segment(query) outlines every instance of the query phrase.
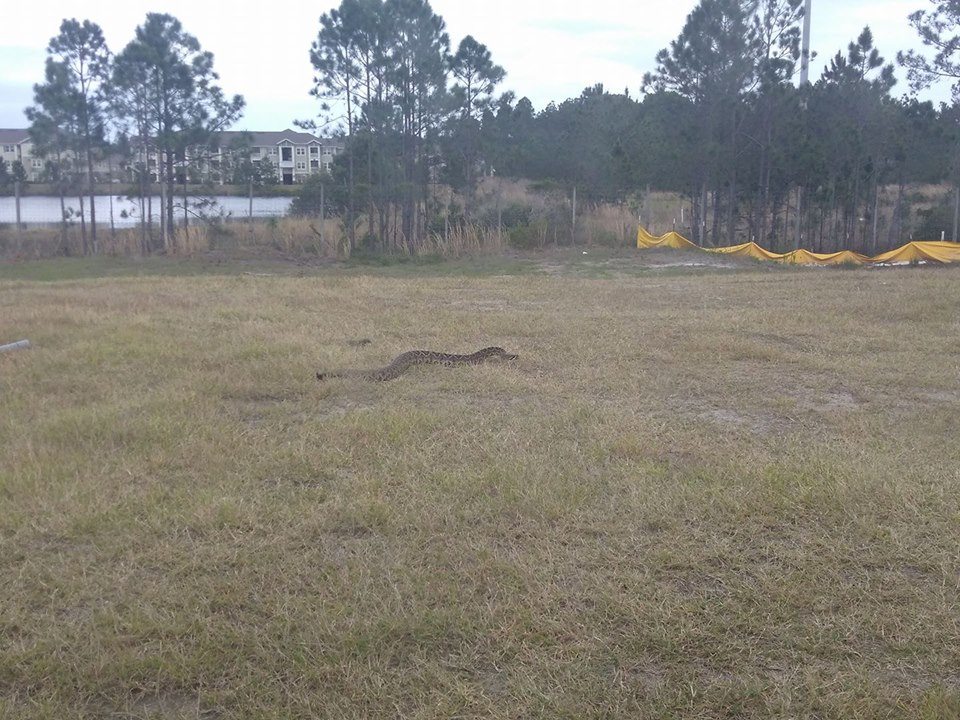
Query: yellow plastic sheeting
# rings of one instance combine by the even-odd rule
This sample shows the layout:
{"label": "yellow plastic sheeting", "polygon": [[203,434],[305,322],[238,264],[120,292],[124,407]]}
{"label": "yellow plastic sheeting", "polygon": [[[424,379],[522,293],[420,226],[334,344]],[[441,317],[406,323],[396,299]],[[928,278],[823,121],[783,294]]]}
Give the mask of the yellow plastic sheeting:
{"label": "yellow plastic sheeting", "polygon": [[652,235],[641,227],[638,231],[638,249],[661,248],[665,247],[676,249],[699,249],[698,246],[677,233],[672,231],[658,237]]}
{"label": "yellow plastic sheeting", "polygon": [[914,241],[899,248],[875,257],[872,262],[883,263],[918,262],[922,261],[942,263],[960,262],[960,243],[936,241]]}
{"label": "yellow plastic sheeting", "polygon": [[820,265],[865,264],[870,262],[870,258],[849,250],[829,254],[815,253],[807,250],[801,249],[786,254],[781,261],[791,264],[806,265]]}
{"label": "yellow plastic sheeting", "polygon": [[762,260],[781,260],[785,258],[785,254],[779,254],[771,252],[752,242],[739,245],[707,249],[710,252],[729,255],[740,257],[747,257]]}
{"label": "yellow plastic sheeting", "polygon": [[[816,253],[803,249],[781,254],[771,252],[752,242],[733,246],[705,249],[709,252],[748,258],[804,265],[824,265],[921,262],[950,263],[960,263],[960,243],[941,241],[913,241],[899,248],[871,258],[849,250],[833,253]],[[657,237],[640,227],[638,231],[638,248],[669,247],[679,249],[700,249],[695,244],[673,231]]]}

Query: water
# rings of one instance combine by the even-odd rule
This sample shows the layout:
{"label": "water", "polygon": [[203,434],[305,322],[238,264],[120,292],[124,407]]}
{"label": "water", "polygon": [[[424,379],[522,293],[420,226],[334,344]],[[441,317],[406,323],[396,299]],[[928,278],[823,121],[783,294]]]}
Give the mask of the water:
{"label": "water", "polygon": [[[21,197],[21,222],[26,225],[38,225],[59,223],[61,219],[59,197],[39,196]],[[245,197],[227,196],[216,196],[208,199],[215,201],[212,205],[200,207],[198,199],[189,198],[191,220],[197,219],[196,213],[214,216],[223,214],[234,219],[247,219],[249,208],[249,199]],[[114,225],[119,228],[132,227],[140,223],[139,203],[122,196],[113,196],[113,215]],[[253,202],[253,217],[258,218],[283,217],[287,212],[292,202],[291,197],[254,197]],[[96,213],[98,226],[109,227],[111,214],[110,196],[96,196]],[[12,224],[16,222],[15,197],[0,197],[0,224]],[[79,223],[79,201],[75,196],[64,200],[67,208],[74,213],[72,222]],[[159,222],[160,199],[157,195],[152,200],[152,215],[155,222]],[[182,222],[183,215],[182,198],[177,198],[175,214],[177,222]],[[86,218],[89,223],[89,199],[85,198],[84,206]]]}

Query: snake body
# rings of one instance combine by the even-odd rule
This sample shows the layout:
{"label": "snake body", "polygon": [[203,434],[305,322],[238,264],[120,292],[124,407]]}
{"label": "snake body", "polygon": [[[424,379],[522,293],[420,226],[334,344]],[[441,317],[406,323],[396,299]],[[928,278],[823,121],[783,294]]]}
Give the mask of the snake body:
{"label": "snake body", "polygon": [[357,377],[373,381],[386,381],[398,378],[414,365],[474,365],[493,360],[512,360],[518,358],[516,354],[507,353],[502,347],[488,347],[471,354],[454,354],[423,350],[416,350],[405,352],[398,356],[389,364],[381,368],[369,370],[358,370],[350,369],[323,373],[316,372],[317,381],[324,381],[330,378],[347,377]]}

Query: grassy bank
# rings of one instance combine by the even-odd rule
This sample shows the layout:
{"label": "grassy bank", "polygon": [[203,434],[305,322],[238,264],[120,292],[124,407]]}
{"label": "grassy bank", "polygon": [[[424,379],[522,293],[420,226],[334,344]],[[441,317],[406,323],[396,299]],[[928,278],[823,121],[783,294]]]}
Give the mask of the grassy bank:
{"label": "grassy bank", "polygon": [[[195,717],[942,718],[960,715],[960,445],[955,441],[960,412],[957,273],[953,269],[828,271],[748,270],[699,274],[616,273],[617,258],[590,275],[570,257],[507,273],[447,276],[407,268],[403,277],[372,266],[292,273],[232,266],[185,278],[183,270],[129,277],[33,278],[7,271],[0,283],[0,339],[30,337],[35,349],[0,356],[0,717]],[[466,352],[492,343],[521,354],[516,365],[416,370],[394,383],[314,382],[316,368],[373,367],[412,347]]]}

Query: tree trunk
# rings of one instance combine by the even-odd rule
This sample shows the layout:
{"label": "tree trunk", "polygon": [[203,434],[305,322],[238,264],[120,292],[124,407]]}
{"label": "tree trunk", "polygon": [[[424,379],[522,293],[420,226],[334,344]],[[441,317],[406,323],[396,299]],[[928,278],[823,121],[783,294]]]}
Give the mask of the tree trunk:
{"label": "tree trunk", "polygon": [[878,241],[878,227],[880,204],[880,187],[879,182],[875,179],[874,198],[874,205],[872,223],[872,231],[870,256],[876,255]]}
{"label": "tree trunk", "polygon": [[91,254],[91,250],[88,244],[85,215],[84,198],[83,194],[79,194],[78,198],[80,209],[81,230],[82,248],[83,254],[86,255]]}
{"label": "tree trunk", "polygon": [[141,255],[145,257],[149,252],[149,248],[147,236],[147,219],[145,216],[148,211],[145,205],[145,201],[144,180],[143,173],[140,173],[138,185],[139,196],[138,200],[140,215],[140,243]]}
{"label": "tree trunk", "polygon": [[144,180],[146,188],[146,201],[147,205],[146,216],[148,240],[148,248],[149,252],[152,252],[154,247],[152,206],[152,182],[147,183]]}
{"label": "tree trunk", "polygon": [[707,237],[707,216],[709,208],[708,201],[708,187],[704,181],[701,191],[701,209],[699,215],[699,240],[698,244],[702,246],[707,246],[708,242]]}
{"label": "tree trunk", "polygon": [[90,202],[90,223],[91,243],[92,253],[95,255],[99,253],[96,229],[95,190],[93,171],[93,165],[92,150],[88,147],[86,151],[87,178],[87,186]]}
{"label": "tree trunk", "polygon": [[958,183],[955,189],[955,201],[953,225],[952,236],[952,242],[960,242],[958,239],[958,224],[960,224],[960,183]]}
{"label": "tree trunk", "polygon": [[168,242],[170,233],[169,226],[169,219],[167,213],[167,207],[166,178],[161,175],[158,185],[160,196],[160,223],[161,245],[162,249],[166,252],[169,248]]}
{"label": "tree trunk", "polygon": [[347,148],[348,152],[348,195],[347,218],[347,238],[348,246],[346,256],[350,256],[355,246],[355,190],[354,151],[353,142],[354,126],[352,112],[353,104],[352,90],[348,74],[346,82],[346,95],[348,138]]}
{"label": "tree trunk", "polygon": [[60,224],[61,232],[61,255],[69,256],[69,249],[67,239],[67,229],[64,185],[61,178],[58,182],[58,191],[61,214],[61,220]]}
{"label": "tree trunk", "polygon": [[897,245],[902,235],[902,214],[904,190],[905,183],[902,173],[898,183],[898,190],[897,199],[889,231],[887,244],[888,248]]}
{"label": "tree trunk", "polygon": [[731,175],[729,193],[729,202],[727,210],[727,226],[728,244],[733,245],[737,244],[736,229],[737,205],[737,175],[735,170],[732,170]]}
{"label": "tree trunk", "polygon": [[172,152],[168,152],[166,159],[166,204],[167,224],[166,228],[167,232],[166,249],[171,250],[173,246],[175,227],[174,202],[175,202],[175,188],[176,178],[174,170],[174,158]]}
{"label": "tree trunk", "polygon": [[[794,249],[800,249],[803,239],[802,235],[804,211],[804,187],[800,184],[797,189],[797,207],[796,216],[797,220],[795,230]],[[787,230],[785,227],[785,234]],[[822,242],[822,234],[821,239]]]}
{"label": "tree trunk", "polygon": [[720,223],[719,218],[720,214],[719,193],[715,187],[712,194],[712,218],[711,237],[713,247],[720,247],[719,236]]}

